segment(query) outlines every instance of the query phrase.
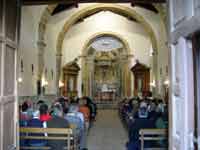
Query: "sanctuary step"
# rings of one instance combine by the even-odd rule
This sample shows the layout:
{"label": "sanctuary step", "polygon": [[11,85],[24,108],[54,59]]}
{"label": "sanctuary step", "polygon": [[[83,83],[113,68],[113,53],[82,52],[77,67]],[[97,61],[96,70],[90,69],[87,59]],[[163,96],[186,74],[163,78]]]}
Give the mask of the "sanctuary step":
{"label": "sanctuary step", "polygon": [[96,105],[97,103],[97,108],[100,109],[117,109],[118,107],[118,101],[95,101]]}

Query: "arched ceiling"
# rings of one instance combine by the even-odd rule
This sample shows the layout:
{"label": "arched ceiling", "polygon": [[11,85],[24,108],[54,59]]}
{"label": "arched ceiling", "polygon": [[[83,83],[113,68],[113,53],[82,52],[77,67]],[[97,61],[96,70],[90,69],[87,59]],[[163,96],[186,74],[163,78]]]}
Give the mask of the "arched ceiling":
{"label": "arched ceiling", "polygon": [[139,14],[134,10],[128,7],[122,5],[104,4],[96,4],[94,5],[89,6],[85,8],[84,8],[73,15],[66,21],[62,29],[59,34],[57,41],[57,54],[62,54],[62,48],[65,35],[68,31],[76,22],[82,18],[100,11],[110,11],[112,12],[120,15],[123,14],[123,16],[128,16],[135,19],[144,26],[145,29],[149,34],[152,41],[153,49],[156,50],[157,50],[157,43],[155,34],[153,30],[153,28],[145,18]]}
{"label": "arched ceiling", "polygon": [[[78,20],[76,20],[78,21],[74,23],[74,24],[84,21],[84,19],[86,19],[101,12],[106,11],[104,10],[98,10],[100,11],[96,11],[87,15],[86,15]],[[139,23],[138,22],[133,16],[129,16],[126,14],[122,12],[120,14],[120,12],[117,14],[126,18],[131,21],[135,22]],[[113,11],[107,10],[105,10],[111,12]]]}
{"label": "arched ceiling", "polygon": [[[46,29],[46,26],[48,21],[51,16],[55,14],[74,7],[77,7],[77,4],[75,3],[63,3],[65,4],[60,3],[62,4],[58,4],[48,5],[48,6],[44,11],[40,19],[38,31],[39,35],[38,40],[40,43],[41,41],[44,42],[44,37]],[[148,1],[147,3],[131,3],[132,6],[137,6],[142,7],[149,10],[156,12],[156,13],[162,11],[163,7],[162,8],[158,6],[161,6],[163,2],[159,3],[153,3]],[[133,21],[137,21],[134,17],[130,17],[130,15],[127,16],[125,12],[124,14],[123,11],[121,12],[117,12],[122,14],[119,15],[121,15],[128,18],[128,19]],[[82,21],[84,18],[80,18],[77,22]],[[88,16],[93,14],[89,13]],[[94,13],[98,13],[97,11]],[[84,17],[86,18],[87,16]],[[35,3],[35,0],[34,1]],[[145,6],[146,5],[148,6]]]}

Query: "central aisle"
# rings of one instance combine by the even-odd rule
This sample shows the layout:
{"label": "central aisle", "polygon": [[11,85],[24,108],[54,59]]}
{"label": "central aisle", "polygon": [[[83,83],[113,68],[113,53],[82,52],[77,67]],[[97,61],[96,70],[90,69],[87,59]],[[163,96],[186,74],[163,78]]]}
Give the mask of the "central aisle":
{"label": "central aisle", "polygon": [[119,118],[117,110],[99,110],[98,113],[97,119],[93,126],[90,130],[88,140],[88,150],[125,150],[125,144],[127,140],[127,134]]}

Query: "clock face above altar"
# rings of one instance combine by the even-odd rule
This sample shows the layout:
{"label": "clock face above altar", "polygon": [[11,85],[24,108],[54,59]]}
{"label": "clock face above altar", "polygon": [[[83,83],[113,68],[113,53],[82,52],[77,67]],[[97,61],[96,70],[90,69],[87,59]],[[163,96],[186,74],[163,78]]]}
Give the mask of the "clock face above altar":
{"label": "clock face above altar", "polygon": [[117,39],[113,37],[109,36],[103,36],[101,37],[100,37],[94,40],[92,44],[91,43],[91,47],[98,51],[102,51],[106,52],[118,49],[123,47],[123,44]]}

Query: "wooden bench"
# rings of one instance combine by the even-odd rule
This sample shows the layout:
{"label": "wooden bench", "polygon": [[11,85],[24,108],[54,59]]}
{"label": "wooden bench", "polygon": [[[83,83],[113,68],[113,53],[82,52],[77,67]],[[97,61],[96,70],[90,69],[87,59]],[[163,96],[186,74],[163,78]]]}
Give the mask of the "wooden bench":
{"label": "wooden bench", "polygon": [[[75,139],[73,135],[72,129],[70,128],[38,128],[24,127],[20,127],[20,140],[48,140],[46,141],[55,140],[65,140],[66,142],[66,147],[64,147],[64,149],[69,150],[75,150],[79,149],[77,147],[78,144],[77,144]],[[48,146],[35,147],[33,146],[23,146],[19,148],[21,149],[19,150],[28,149],[48,149],[52,149]],[[50,134],[52,135],[52,136],[47,136]],[[37,134],[35,135],[30,135],[32,134]],[[55,136],[54,137],[53,135],[57,135]]]}
{"label": "wooden bench", "polygon": [[141,150],[167,150],[167,148],[144,148],[144,142],[147,141],[158,141],[167,140],[167,130],[165,129],[141,129],[139,132],[141,144]]}

